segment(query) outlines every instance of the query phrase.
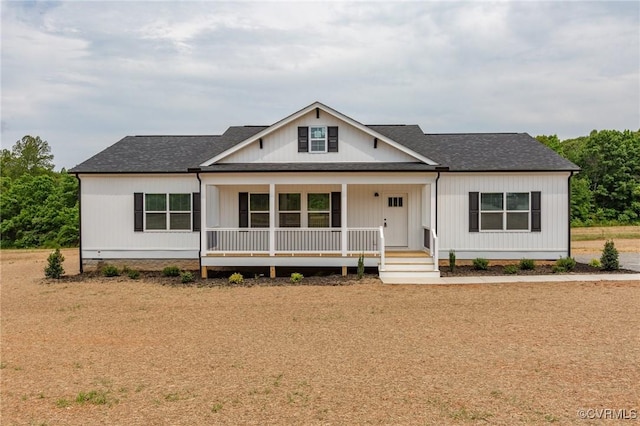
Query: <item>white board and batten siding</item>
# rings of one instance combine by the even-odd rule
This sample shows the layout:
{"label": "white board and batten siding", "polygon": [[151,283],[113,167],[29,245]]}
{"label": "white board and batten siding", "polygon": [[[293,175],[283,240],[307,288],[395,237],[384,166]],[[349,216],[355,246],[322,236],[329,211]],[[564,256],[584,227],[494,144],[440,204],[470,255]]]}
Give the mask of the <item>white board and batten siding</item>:
{"label": "white board and batten siding", "polygon": [[187,259],[197,259],[199,250],[199,233],[190,231],[156,231],[134,232],[134,193],[188,193],[199,192],[199,183],[195,175],[187,174],[163,175],[81,175],[82,229],[82,255],[84,259],[160,259],[164,258]]}
{"label": "white board and batten siding", "polygon": [[[455,250],[458,259],[471,259],[479,257],[490,259],[555,259],[568,256],[568,172],[550,173],[443,173],[438,184],[438,235],[440,239],[439,257],[446,259],[450,250]],[[501,231],[469,232],[469,192],[532,192],[541,191],[541,232],[517,231]]]}
{"label": "white board and batten siding", "polygon": [[[285,162],[289,163],[350,162],[416,162],[415,158],[381,141],[377,142],[377,148],[374,148],[374,138],[370,135],[335,117],[324,112],[320,112],[320,118],[316,118],[316,112],[312,111],[286,125],[263,137],[263,146],[261,150],[258,141],[251,144],[221,160],[220,163],[278,163]],[[298,152],[298,130],[300,126],[308,127],[315,126],[338,126],[338,133],[339,147],[338,152],[328,153],[322,153]]]}

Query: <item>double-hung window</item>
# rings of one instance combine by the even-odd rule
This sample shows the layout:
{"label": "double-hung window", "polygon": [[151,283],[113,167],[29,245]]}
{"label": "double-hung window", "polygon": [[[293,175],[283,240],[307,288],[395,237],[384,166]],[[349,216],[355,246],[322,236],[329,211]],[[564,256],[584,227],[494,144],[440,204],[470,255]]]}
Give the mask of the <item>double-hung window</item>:
{"label": "double-hung window", "polygon": [[145,194],[145,230],[191,230],[191,194]]}
{"label": "double-hung window", "polygon": [[312,228],[321,227],[319,228],[330,227],[330,193],[308,193],[307,196],[308,223],[308,227]]}
{"label": "double-hung window", "polygon": [[505,193],[480,193],[480,230],[484,231],[501,230],[530,230],[530,193],[526,193],[507,192]]}
{"label": "double-hung window", "polygon": [[278,207],[279,211],[279,227],[301,227],[301,193],[280,193],[278,199],[279,203]]}
{"label": "double-hung window", "polygon": [[249,195],[249,207],[250,227],[255,228],[269,228],[269,194],[261,194],[253,193]]}
{"label": "double-hung window", "polygon": [[309,130],[310,152],[315,153],[323,153],[327,152],[327,128],[324,126],[310,126]]}

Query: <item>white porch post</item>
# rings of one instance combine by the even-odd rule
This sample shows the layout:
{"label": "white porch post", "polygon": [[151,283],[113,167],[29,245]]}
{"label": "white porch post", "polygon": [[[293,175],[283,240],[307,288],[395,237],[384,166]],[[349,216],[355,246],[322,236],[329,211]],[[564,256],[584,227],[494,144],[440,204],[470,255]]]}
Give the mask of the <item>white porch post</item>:
{"label": "white porch post", "polygon": [[200,231],[200,239],[201,255],[209,250],[208,243],[207,217],[208,213],[207,204],[207,188],[201,181],[200,190]]}
{"label": "white porch post", "polygon": [[430,223],[429,228],[433,230],[435,233],[436,229],[435,228],[436,220],[435,220],[437,212],[436,209],[436,203],[435,184],[433,183],[429,185],[430,189],[430,199],[431,197],[430,206]]}
{"label": "white porch post", "polygon": [[348,243],[347,218],[347,184],[342,182],[341,195],[341,240],[342,256],[345,257],[347,256]]}
{"label": "white porch post", "polygon": [[275,200],[275,184],[270,182],[269,187],[269,242],[269,255],[274,257],[275,253],[275,217],[276,213],[275,208],[276,203]]}

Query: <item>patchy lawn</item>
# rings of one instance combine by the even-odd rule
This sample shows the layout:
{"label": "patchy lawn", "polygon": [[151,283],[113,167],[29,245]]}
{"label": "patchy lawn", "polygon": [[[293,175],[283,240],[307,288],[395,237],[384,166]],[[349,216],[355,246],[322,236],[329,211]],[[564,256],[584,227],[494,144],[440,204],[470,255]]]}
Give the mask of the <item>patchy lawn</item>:
{"label": "patchy lawn", "polygon": [[[334,287],[321,286],[224,288],[165,286],[149,280],[93,279],[86,282],[49,283],[41,278],[48,251],[2,252],[1,369],[2,424],[71,424],[182,425],[205,424],[440,424],[587,423],[578,416],[578,409],[638,409],[640,398],[640,282],[622,282],[457,286],[384,286],[369,278],[365,283]],[[65,250],[67,272],[77,272],[77,250]]]}

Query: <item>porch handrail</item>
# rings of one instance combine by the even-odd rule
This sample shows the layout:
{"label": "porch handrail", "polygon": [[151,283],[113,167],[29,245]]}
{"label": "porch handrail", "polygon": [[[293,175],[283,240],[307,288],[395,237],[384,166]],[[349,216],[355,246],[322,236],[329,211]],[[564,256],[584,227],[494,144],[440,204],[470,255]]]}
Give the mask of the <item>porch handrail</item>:
{"label": "porch handrail", "polygon": [[379,241],[378,245],[380,253],[380,270],[384,270],[385,266],[385,241],[384,230],[383,226],[379,226]]}
{"label": "porch handrail", "polygon": [[431,229],[431,238],[433,243],[432,246],[432,253],[431,253],[434,263],[434,271],[439,271],[439,248],[438,237],[434,229]]}

